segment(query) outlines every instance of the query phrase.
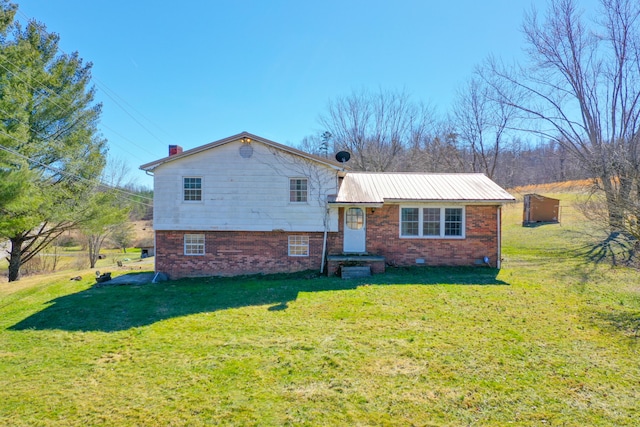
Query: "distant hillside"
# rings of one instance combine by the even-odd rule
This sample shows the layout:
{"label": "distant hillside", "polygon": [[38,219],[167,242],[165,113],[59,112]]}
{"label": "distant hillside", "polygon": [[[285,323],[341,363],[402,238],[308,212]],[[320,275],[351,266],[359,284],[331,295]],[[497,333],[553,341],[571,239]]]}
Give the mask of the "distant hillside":
{"label": "distant hillside", "polygon": [[542,184],[534,184],[515,187],[507,190],[515,196],[533,193],[561,193],[581,191],[587,191],[593,186],[593,180],[589,179],[585,179],[581,180],[574,180]]}
{"label": "distant hillside", "polygon": [[147,220],[133,221],[132,223],[135,231],[134,244],[136,246],[153,246],[154,240],[152,221]]}

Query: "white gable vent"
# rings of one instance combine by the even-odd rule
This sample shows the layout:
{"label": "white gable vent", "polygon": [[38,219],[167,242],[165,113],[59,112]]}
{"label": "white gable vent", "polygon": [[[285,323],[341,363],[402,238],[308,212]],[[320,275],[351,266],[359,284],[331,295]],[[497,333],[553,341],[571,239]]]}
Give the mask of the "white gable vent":
{"label": "white gable vent", "polygon": [[250,144],[246,144],[246,143],[241,145],[239,149],[239,153],[241,157],[246,159],[252,157],[253,152],[253,148]]}

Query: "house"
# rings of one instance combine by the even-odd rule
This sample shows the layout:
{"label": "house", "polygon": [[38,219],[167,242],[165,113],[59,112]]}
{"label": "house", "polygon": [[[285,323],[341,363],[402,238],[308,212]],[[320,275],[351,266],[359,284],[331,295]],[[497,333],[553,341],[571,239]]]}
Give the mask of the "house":
{"label": "house", "polygon": [[186,151],[171,145],[169,156],[141,166],[142,170],[154,175],[155,270],[176,278],[192,276],[231,275],[321,270],[333,275],[341,265],[369,263],[374,272],[384,271],[385,265],[485,265],[500,267],[500,232],[501,206],[515,199],[483,174],[360,173],[345,171],[345,165],[334,160],[312,155],[249,133],[242,133]]}
{"label": "house", "polygon": [[539,223],[559,223],[560,213],[560,200],[536,194],[525,194],[523,201],[523,226],[528,226]]}

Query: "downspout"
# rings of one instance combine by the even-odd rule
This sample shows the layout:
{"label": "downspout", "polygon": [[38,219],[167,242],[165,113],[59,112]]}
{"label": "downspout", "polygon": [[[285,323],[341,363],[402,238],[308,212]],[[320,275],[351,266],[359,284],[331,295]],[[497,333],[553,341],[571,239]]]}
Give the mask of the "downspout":
{"label": "downspout", "polygon": [[[324,221],[324,235],[322,239],[322,259],[320,262],[320,273],[321,275],[324,271],[325,258],[327,257],[327,233],[329,230],[329,222],[331,214],[329,203],[329,199],[325,202]],[[340,192],[340,177],[339,173],[336,173],[336,189]],[[342,165],[342,169],[344,172],[344,162]]]}
{"label": "downspout", "polygon": [[[328,202],[328,198],[326,202],[324,221],[324,225],[323,244],[321,264],[320,273],[322,274],[324,271],[326,254],[327,242],[327,238],[330,216],[330,210]],[[336,174],[336,189],[340,189],[340,178],[338,174]],[[344,171],[344,164],[343,169]]]}
{"label": "downspout", "polygon": [[[158,273],[157,266],[157,238],[156,240],[157,233],[154,227],[153,241],[154,257],[154,274],[155,272],[154,280]],[[145,174],[154,178],[154,190],[155,188],[155,177],[153,171],[145,170]],[[154,198],[154,205],[155,205],[155,197]],[[154,207],[153,205],[154,212],[155,210],[155,206]],[[155,192],[154,191],[154,196],[155,196]]]}
{"label": "downspout", "polygon": [[154,273],[158,274],[157,265],[157,233],[155,229],[154,232],[154,241],[153,239],[154,245]]}
{"label": "downspout", "polygon": [[327,206],[325,213],[324,227],[323,244],[321,263],[320,273],[322,274],[324,272],[325,262],[326,253],[328,228],[328,219],[329,209]]}
{"label": "downspout", "polygon": [[501,268],[501,206],[498,206],[497,211],[497,244],[498,246],[497,251],[497,255],[496,268],[499,269]]}

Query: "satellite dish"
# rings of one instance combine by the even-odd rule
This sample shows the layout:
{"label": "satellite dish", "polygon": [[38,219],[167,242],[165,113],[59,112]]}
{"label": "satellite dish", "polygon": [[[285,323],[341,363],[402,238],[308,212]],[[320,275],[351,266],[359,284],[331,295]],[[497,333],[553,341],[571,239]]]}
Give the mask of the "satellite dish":
{"label": "satellite dish", "polygon": [[349,152],[345,151],[339,151],[335,156],[336,160],[341,163],[345,163],[349,161],[350,157],[351,156]]}

